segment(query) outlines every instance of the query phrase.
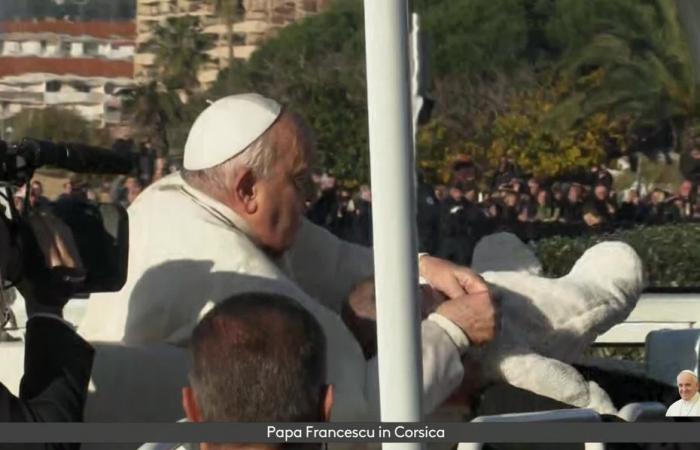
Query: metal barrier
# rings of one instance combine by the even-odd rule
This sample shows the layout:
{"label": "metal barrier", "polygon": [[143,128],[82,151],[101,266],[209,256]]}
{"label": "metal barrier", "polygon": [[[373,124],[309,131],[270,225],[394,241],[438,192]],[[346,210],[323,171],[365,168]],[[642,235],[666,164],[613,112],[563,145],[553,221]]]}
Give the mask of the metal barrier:
{"label": "metal barrier", "polygon": [[[520,422],[549,422],[553,423],[562,422],[601,422],[601,418],[597,412],[589,409],[565,409],[557,410],[525,413],[507,414],[477,417],[471,422],[478,423]],[[481,450],[484,443],[460,443],[456,450]],[[605,450],[605,444],[601,443],[584,443],[585,450]]]}
{"label": "metal barrier", "polygon": [[618,417],[619,417],[627,422],[655,422],[664,420],[667,408],[663,404],[656,402],[641,402],[637,403],[631,403],[624,406],[618,413]]}

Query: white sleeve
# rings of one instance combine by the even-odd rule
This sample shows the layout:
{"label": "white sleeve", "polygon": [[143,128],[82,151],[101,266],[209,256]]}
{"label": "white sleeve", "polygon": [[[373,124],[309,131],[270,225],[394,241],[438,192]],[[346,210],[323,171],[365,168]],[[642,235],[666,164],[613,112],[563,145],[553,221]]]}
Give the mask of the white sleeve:
{"label": "white sleeve", "polygon": [[371,249],[344,241],[340,239],[328,231],[304,219],[297,238],[293,246],[286,254],[289,274],[302,289],[313,298],[317,299],[327,307],[339,313],[342,303],[346,300],[352,288],[373,275],[373,261]]}
{"label": "white sleeve", "polygon": [[[423,414],[429,414],[442,404],[455,390],[461,383],[464,375],[464,371],[459,350],[449,333],[435,321],[425,319],[421,325],[423,381]],[[380,416],[379,411],[378,359],[375,357],[368,361],[367,372],[366,394],[370,411],[370,416],[368,420],[379,420]]]}
{"label": "white sleeve", "polygon": [[470,344],[470,342],[468,338],[461,328],[449,319],[437,313],[433,313],[428,316],[427,320],[435,323],[441,327],[450,337],[461,355],[465,353]]}

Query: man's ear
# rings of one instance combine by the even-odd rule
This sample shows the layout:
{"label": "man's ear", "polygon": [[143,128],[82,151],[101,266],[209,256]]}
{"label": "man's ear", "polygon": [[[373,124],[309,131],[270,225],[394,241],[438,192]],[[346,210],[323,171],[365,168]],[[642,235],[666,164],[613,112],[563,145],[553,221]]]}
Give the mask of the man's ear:
{"label": "man's ear", "polygon": [[334,388],[332,384],[326,385],[322,394],[322,406],[321,417],[322,421],[326,422],[330,422],[331,418],[331,412],[334,401]]}
{"label": "man's ear", "polygon": [[182,405],[186,415],[188,421],[194,423],[203,421],[199,407],[193,390],[189,387],[182,387]]}
{"label": "man's ear", "polygon": [[236,203],[240,205],[245,213],[250,214],[254,214],[258,208],[258,200],[256,195],[258,178],[251,168],[245,168],[237,173],[237,174],[234,178],[232,187],[233,191],[231,193],[235,198]]}

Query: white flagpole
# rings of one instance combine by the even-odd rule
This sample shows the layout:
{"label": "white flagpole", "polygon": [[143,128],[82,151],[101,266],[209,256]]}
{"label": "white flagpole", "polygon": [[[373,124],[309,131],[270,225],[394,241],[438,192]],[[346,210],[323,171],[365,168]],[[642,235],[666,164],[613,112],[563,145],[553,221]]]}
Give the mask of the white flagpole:
{"label": "white flagpole", "polygon": [[[418,300],[415,221],[413,145],[408,56],[408,20],[406,0],[364,0],[371,175],[373,198],[374,263],[376,288],[381,421],[397,421],[414,422],[422,420],[422,373]],[[384,448],[421,449],[421,444],[396,444],[384,444]]]}

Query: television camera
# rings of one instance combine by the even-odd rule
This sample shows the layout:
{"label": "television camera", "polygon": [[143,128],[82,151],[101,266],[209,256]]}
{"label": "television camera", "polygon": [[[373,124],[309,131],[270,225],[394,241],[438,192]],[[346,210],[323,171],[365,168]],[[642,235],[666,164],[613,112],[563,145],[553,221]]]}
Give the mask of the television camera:
{"label": "television camera", "polygon": [[[27,219],[31,213],[30,198],[30,183],[36,169],[47,165],[79,173],[102,174],[128,174],[132,171],[133,159],[130,155],[80,144],[47,141],[26,138],[20,142],[11,144],[0,140],[0,199],[2,211],[0,217],[9,231],[9,249],[0,249],[10,255],[2,274],[4,288],[15,284],[28,274],[43,280],[50,289],[58,290],[77,296],[97,292],[118,291],[126,281],[128,254],[128,217],[123,207],[113,204],[96,204],[78,195],[66,195],[46,206],[50,213],[59,219],[70,228],[83,264],[82,270],[59,267],[48,269],[38,248],[38,244]],[[22,208],[17,208],[13,200],[14,191],[26,185]]]}

